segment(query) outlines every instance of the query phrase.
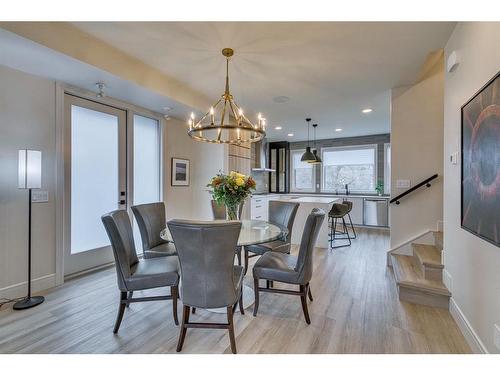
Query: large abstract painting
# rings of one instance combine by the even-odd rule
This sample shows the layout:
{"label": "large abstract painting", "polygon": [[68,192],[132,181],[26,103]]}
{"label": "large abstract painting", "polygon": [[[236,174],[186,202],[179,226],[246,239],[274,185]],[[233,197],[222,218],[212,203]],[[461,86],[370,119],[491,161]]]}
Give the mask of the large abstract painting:
{"label": "large abstract painting", "polygon": [[462,187],[461,220],[461,227],[500,247],[500,72],[491,80],[462,107]]}

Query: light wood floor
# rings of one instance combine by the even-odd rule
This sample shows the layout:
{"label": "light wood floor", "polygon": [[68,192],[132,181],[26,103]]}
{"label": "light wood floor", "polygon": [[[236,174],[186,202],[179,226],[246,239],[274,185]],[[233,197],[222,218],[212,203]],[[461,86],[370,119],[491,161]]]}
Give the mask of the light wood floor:
{"label": "light wood floor", "polygon": [[[350,247],[332,251],[325,249],[316,249],[314,274],[311,285],[315,301],[309,304],[312,323],[309,327],[304,321],[299,298],[294,296],[271,294],[262,294],[258,317],[252,317],[252,308],[247,309],[245,315],[235,314],[236,344],[239,353],[468,353],[470,350],[448,311],[405,303],[399,301],[392,271],[385,263],[389,240],[387,232],[375,230],[364,230]],[[46,292],[46,302],[32,310],[13,312],[10,307],[0,310],[0,353],[174,353],[180,329],[172,322],[171,301],[149,302],[133,304],[126,312],[118,336],[112,333],[118,305],[118,297],[114,269],[109,269],[70,281],[62,286]],[[230,353],[229,340],[226,330],[212,330],[190,329],[187,334],[182,353]],[[198,310],[195,317],[223,321],[226,316]],[[251,286],[251,269],[244,281]]]}

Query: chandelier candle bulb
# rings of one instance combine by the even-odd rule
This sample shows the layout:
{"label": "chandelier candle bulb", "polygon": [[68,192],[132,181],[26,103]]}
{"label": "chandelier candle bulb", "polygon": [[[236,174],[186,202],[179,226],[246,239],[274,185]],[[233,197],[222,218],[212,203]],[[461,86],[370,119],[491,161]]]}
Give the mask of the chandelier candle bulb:
{"label": "chandelier candle bulb", "polygon": [[213,125],[215,121],[214,109],[212,106],[210,109],[211,120],[211,124]]}

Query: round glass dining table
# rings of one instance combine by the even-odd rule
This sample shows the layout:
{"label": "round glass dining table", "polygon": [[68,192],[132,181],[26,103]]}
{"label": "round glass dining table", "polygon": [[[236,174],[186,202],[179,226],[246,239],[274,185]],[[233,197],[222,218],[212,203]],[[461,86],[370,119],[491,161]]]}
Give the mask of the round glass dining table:
{"label": "round glass dining table", "polygon": [[[241,220],[242,224],[239,237],[237,244],[238,247],[242,247],[242,251],[247,251],[243,248],[246,246],[259,244],[273,241],[281,238],[285,238],[288,234],[288,229],[285,227],[278,226],[262,220]],[[254,303],[254,294],[253,289],[243,284],[243,303],[245,309]],[[172,237],[167,227],[161,231],[160,236],[163,239],[170,242],[174,242]],[[226,313],[226,308],[222,309],[211,309],[208,311]],[[245,261],[244,270],[245,275],[248,268],[248,265]],[[245,259],[249,259],[246,256]]]}

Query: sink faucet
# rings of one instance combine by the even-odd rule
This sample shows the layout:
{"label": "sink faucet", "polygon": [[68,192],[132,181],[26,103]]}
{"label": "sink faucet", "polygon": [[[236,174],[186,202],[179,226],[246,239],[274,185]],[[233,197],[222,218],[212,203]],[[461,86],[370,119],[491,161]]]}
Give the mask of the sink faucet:
{"label": "sink faucet", "polygon": [[349,194],[348,184],[345,184],[345,191],[346,195],[350,195]]}

